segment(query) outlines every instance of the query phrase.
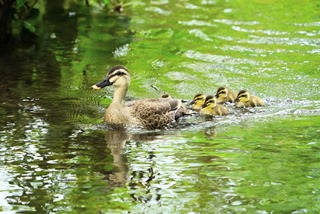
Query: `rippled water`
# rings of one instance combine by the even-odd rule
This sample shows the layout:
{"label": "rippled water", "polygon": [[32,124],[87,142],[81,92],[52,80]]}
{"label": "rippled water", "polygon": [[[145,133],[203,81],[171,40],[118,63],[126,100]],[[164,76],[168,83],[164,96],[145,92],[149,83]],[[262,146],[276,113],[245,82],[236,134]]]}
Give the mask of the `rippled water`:
{"label": "rippled water", "polygon": [[[315,1],[257,1],[253,2],[241,1],[151,1],[131,1],[124,9],[124,14],[118,15],[109,13],[96,7],[86,8],[81,3],[50,1],[42,5],[46,10],[37,45],[22,47],[1,55],[0,62],[0,212],[5,213],[222,213],[320,213],[320,184],[319,139],[320,133],[319,52],[320,39],[319,4]],[[137,130],[119,131],[106,130],[101,118],[105,107],[111,102],[112,88],[99,92],[91,91],[90,86],[105,77],[105,69],[116,64],[122,64],[128,67],[133,76],[128,98],[160,97],[159,90],[178,98],[189,100],[197,93],[214,94],[218,86],[226,86],[236,90],[246,89],[266,100],[266,108],[239,110],[229,107],[232,113],[226,117],[210,118],[194,116],[183,119],[169,129],[152,131]]]}

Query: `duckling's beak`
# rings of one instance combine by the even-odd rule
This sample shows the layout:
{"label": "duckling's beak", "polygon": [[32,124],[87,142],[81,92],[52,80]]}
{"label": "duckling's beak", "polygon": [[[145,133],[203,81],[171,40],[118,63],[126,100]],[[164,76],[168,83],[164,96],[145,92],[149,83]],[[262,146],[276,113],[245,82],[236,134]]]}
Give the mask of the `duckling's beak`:
{"label": "duckling's beak", "polygon": [[109,77],[106,77],[105,79],[98,83],[92,86],[92,89],[98,90],[104,88],[104,87],[112,85],[113,84],[109,81]]}
{"label": "duckling's beak", "polygon": [[238,97],[234,100],[234,104],[235,103],[239,102],[239,98]]}

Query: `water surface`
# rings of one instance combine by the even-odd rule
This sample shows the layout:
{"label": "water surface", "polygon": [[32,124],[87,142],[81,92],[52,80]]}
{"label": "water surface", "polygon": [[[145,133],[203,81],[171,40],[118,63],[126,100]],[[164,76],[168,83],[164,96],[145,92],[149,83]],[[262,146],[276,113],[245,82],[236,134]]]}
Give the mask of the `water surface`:
{"label": "water surface", "polygon": [[[124,14],[114,14],[96,7],[87,8],[80,3],[70,1],[42,2],[40,6],[45,12],[40,29],[41,33],[35,45],[24,46],[1,55],[0,62],[0,141],[0,211],[4,213],[239,213],[320,213],[319,150],[320,119],[319,68],[319,4],[315,1],[284,1],[280,2],[266,1],[249,2],[245,1],[186,1],[180,2],[172,1],[132,2],[124,7]],[[107,130],[102,121],[103,110],[112,100],[112,88],[97,92],[90,89],[91,85],[101,80],[106,74],[105,69],[117,64],[122,64],[129,68],[132,78],[128,99],[159,97],[163,91],[175,97],[190,100],[197,93],[214,94],[218,87],[226,86],[236,90],[246,89],[266,100],[266,107],[247,110],[232,110],[229,116],[209,119],[195,116],[184,119],[167,130],[131,130],[127,131]]]}

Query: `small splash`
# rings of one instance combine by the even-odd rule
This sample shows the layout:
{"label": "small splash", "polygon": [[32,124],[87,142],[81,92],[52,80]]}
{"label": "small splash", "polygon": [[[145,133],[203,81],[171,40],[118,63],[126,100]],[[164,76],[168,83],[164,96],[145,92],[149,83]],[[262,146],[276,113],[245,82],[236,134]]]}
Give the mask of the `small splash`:
{"label": "small splash", "polygon": [[207,41],[211,41],[213,40],[209,38],[208,35],[207,35],[202,31],[198,29],[193,29],[189,31],[190,33],[203,40]]}
{"label": "small splash", "polygon": [[231,13],[233,11],[232,8],[227,8],[222,11],[225,13]]}
{"label": "small splash", "polygon": [[123,45],[117,48],[116,49],[113,53],[114,57],[117,58],[123,57],[127,55],[130,50],[129,44],[124,44],[126,45]]}

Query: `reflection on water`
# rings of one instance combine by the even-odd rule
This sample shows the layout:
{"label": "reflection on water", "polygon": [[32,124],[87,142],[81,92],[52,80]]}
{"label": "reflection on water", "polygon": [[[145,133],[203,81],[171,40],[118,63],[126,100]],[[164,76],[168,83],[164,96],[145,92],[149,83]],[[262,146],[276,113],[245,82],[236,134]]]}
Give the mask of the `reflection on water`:
{"label": "reflection on water", "polygon": [[107,146],[110,150],[113,157],[113,162],[114,168],[109,176],[109,182],[110,180],[112,186],[123,186],[127,183],[128,177],[128,172],[127,159],[125,153],[125,148],[126,142],[129,138],[128,134],[124,131],[119,131],[109,130],[105,132],[105,138],[107,145]]}
{"label": "reflection on water", "polygon": [[[132,3],[119,15],[105,13],[99,8],[88,9],[76,1],[48,1],[43,7],[47,10],[40,28],[41,32],[35,45],[19,47],[7,53],[0,54],[0,212],[39,213],[149,213],[155,211],[163,213],[319,213],[319,124],[320,106],[319,97],[319,29],[319,23],[316,17],[317,6],[313,1],[293,4],[289,1],[274,2],[210,1],[193,2],[159,1]],[[196,115],[182,119],[167,130],[146,131],[142,130],[105,130],[101,117],[112,96],[112,89],[93,93],[89,87],[105,75],[105,68],[116,64],[125,64],[132,72],[132,81],[128,98],[159,97],[158,91],[150,86],[154,86],[174,97],[190,100],[197,93],[213,94],[219,86],[226,86],[236,90],[246,89],[266,100],[266,108],[238,109],[229,104],[230,116],[207,118]]]}

